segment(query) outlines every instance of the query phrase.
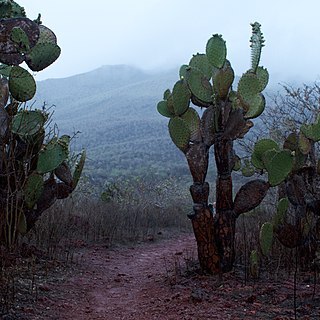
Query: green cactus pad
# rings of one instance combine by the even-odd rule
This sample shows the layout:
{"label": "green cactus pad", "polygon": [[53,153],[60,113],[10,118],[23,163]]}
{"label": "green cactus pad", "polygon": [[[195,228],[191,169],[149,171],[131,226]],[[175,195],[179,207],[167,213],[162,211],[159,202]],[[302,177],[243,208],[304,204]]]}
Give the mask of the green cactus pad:
{"label": "green cactus pad", "polygon": [[316,142],[320,141],[320,117],[319,115],[315,123],[308,125],[304,124],[301,126],[301,130],[306,137]]}
{"label": "green cactus pad", "polygon": [[264,256],[268,256],[272,247],[273,241],[273,227],[272,223],[268,222],[265,222],[261,227],[259,237],[259,239],[261,251]]}
{"label": "green cactus pad", "polygon": [[234,160],[234,165],[232,169],[232,170],[237,171],[239,171],[241,168],[241,160],[239,156],[237,155],[235,155]]}
{"label": "green cactus pad", "polygon": [[191,94],[189,90],[188,86],[185,80],[181,79],[181,80],[177,81],[173,88],[172,95],[173,103],[174,113],[176,116],[180,116],[186,112],[188,110],[190,102]]}
{"label": "green cactus pad", "polygon": [[59,46],[53,43],[39,43],[34,46],[30,52],[26,55],[25,60],[27,64],[32,71],[40,71],[44,69],[53,63],[60,56],[61,50]]}
{"label": "green cactus pad", "polygon": [[240,99],[243,104],[245,109],[249,109],[250,105],[257,103],[256,102],[257,97],[260,92],[261,85],[259,80],[256,74],[250,72],[246,72],[248,73],[243,74],[239,81],[238,86],[238,94]]}
{"label": "green cactus pad", "polygon": [[184,79],[186,78],[187,70],[189,67],[190,69],[189,65],[182,65],[179,70],[179,75],[180,79]]}
{"label": "green cactus pad", "polygon": [[265,104],[266,104],[264,95],[262,94],[258,94],[253,98],[251,102],[248,106],[248,109],[244,116],[245,119],[252,119],[257,117],[262,114],[265,108]]}
{"label": "green cactus pad", "polygon": [[60,164],[68,158],[68,146],[66,146],[65,141],[57,139],[58,138],[54,138],[39,152],[39,156],[37,166],[37,172],[40,174],[51,172],[57,168]]}
{"label": "green cactus pad", "polygon": [[264,68],[260,66],[258,66],[256,72],[256,74],[258,78],[260,85],[260,90],[258,91],[262,92],[266,87],[268,83],[269,79],[269,74],[266,68]]}
{"label": "green cactus pad", "polygon": [[273,224],[275,231],[278,227],[278,226],[283,224],[285,220],[285,216],[289,206],[289,201],[287,197],[285,198],[281,198],[278,203],[276,213],[273,218]]}
{"label": "green cactus pad", "polygon": [[187,123],[181,118],[180,117],[177,117],[170,119],[168,126],[169,130],[169,133],[171,138],[174,143],[181,151],[186,152],[189,146],[190,136],[191,138],[191,133]]}
{"label": "green cactus pad", "polygon": [[0,74],[2,77],[9,78],[12,67],[13,66],[11,66],[4,64],[0,64]]}
{"label": "green cactus pad", "polygon": [[216,70],[213,77],[213,86],[217,94],[221,99],[225,99],[226,98],[233,83],[234,79],[234,72],[229,61],[227,59],[223,67],[224,68],[218,69]]}
{"label": "green cactus pad", "polygon": [[311,148],[311,144],[309,139],[301,132],[300,131],[298,138],[298,145],[299,149],[303,155],[307,155],[310,152]]}
{"label": "green cactus pad", "polygon": [[10,0],[11,1],[1,1],[0,4],[0,19],[7,18],[11,18],[26,17],[26,14],[24,8],[19,5],[14,1]]}
{"label": "green cactus pad", "polygon": [[226,59],[227,51],[226,44],[221,35],[215,34],[208,41],[206,47],[206,53],[209,63],[213,66],[217,68],[222,68],[224,64]]}
{"label": "green cactus pad", "polygon": [[205,102],[206,103],[212,103],[213,99],[213,89],[211,84],[204,74],[203,73],[197,69],[191,68],[190,67],[187,71],[186,77],[188,85],[193,95],[197,97],[200,100]]}
{"label": "green cactus pad", "polygon": [[195,55],[194,54],[189,63],[189,65],[190,67],[195,68],[199,70],[205,75],[208,80],[210,80],[212,76],[212,71],[213,67],[210,64],[206,55],[204,54],[199,54],[199,53]]}
{"label": "green cactus pad", "polygon": [[255,173],[255,168],[251,165],[249,160],[245,158],[244,163],[241,169],[241,172],[244,177],[250,177],[254,175]]}
{"label": "green cactus pad", "polygon": [[75,167],[75,169],[73,175],[73,188],[74,190],[77,186],[81,176],[84,166],[86,158],[86,152],[84,149],[81,154],[80,158]]}
{"label": "green cactus pad", "polygon": [[43,176],[39,174],[33,173],[33,174],[29,176],[24,187],[23,191],[26,205],[28,209],[32,209],[40,197],[44,187]]}
{"label": "green cactus pad", "polygon": [[163,116],[170,118],[174,117],[174,114],[169,111],[168,106],[168,101],[162,100],[164,101],[160,101],[157,105],[157,109],[159,113]]}
{"label": "green cactus pad", "polygon": [[36,83],[32,75],[26,70],[19,66],[13,66],[10,72],[9,81],[9,89],[11,94],[16,100],[21,102],[25,102],[33,98],[35,94],[36,90]]}
{"label": "green cactus pad", "polygon": [[271,152],[272,154],[268,159],[268,160],[264,162],[266,167],[266,169],[268,172],[268,180],[271,186],[275,186],[278,185],[286,179],[288,175],[292,170],[293,168],[294,160],[292,155],[290,151],[286,150],[284,150],[273,152],[273,150],[269,150],[264,154],[266,155]]}
{"label": "green cactus pad", "polygon": [[272,149],[279,150],[279,148],[278,144],[274,141],[270,139],[261,139],[261,140],[257,142],[254,146],[253,152],[251,157],[251,161],[254,166],[259,169],[264,169],[265,165],[263,161],[263,154],[267,151]]}
{"label": "green cactus pad", "polygon": [[298,134],[293,132],[294,133],[290,133],[284,142],[283,147],[284,149],[288,149],[289,150],[294,151],[294,168],[292,169],[296,170],[300,169],[304,164],[306,160],[307,156],[302,153],[299,147],[299,136]]}
{"label": "green cactus pad", "polygon": [[298,148],[298,135],[295,133],[293,132],[289,134],[285,140],[283,146],[284,149],[287,149],[292,151],[296,151]]}
{"label": "green cactus pad", "polygon": [[190,136],[190,140],[193,141],[198,141],[200,138],[201,140],[200,125],[200,118],[198,112],[194,109],[190,107],[181,117],[187,124],[191,134]]}
{"label": "green cactus pad", "polygon": [[11,40],[16,44],[19,49],[20,52],[26,52],[30,50],[30,44],[29,39],[27,35],[24,30],[19,27],[16,27],[11,30]]}
{"label": "green cactus pad", "polygon": [[168,100],[169,96],[170,98],[171,93],[170,89],[166,89],[168,90],[165,90],[163,96],[163,100]]}
{"label": "green cactus pad", "polygon": [[24,137],[31,136],[37,133],[43,128],[45,123],[47,120],[47,114],[39,110],[21,110],[13,117],[12,124],[12,132],[19,135],[19,136],[23,138]]}

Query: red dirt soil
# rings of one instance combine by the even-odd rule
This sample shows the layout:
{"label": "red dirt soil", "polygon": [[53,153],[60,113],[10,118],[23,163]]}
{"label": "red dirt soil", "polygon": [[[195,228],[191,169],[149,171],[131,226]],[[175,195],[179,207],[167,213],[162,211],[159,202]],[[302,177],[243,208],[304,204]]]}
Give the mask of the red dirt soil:
{"label": "red dirt soil", "polygon": [[[130,248],[120,247],[109,249],[102,245],[83,248],[78,254],[78,262],[71,275],[62,282],[49,281],[41,287],[38,299],[30,308],[25,308],[19,319],[24,320],[92,320],[97,319],[118,320],[151,320],[156,319],[167,320],[242,319],[294,319],[293,294],[293,278],[280,282],[261,280],[255,283],[251,280],[245,284],[243,273],[235,272],[220,276],[205,276],[195,272],[194,261],[196,257],[195,239],[189,235],[184,235],[170,239],[147,242]],[[303,280],[299,279],[297,290],[297,319],[320,319],[320,285],[314,288],[312,276]]]}

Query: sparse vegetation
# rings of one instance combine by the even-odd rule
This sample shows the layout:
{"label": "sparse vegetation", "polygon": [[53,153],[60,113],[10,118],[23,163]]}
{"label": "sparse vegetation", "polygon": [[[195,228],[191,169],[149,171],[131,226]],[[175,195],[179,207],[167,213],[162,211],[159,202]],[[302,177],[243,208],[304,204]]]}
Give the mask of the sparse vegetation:
{"label": "sparse vegetation", "polygon": [[[0,24],[4,28],[0,42],[0,278],[0,319],[29,319],[30,306],[39,302],[45,293],[51,290],[48,284],[53,278],[61,288],[66,278],[80,270],[85,275],[87,271],[82,269],[83,258],[93,247],[97,254],[89,257],[88,267],[102,256],[106,260],[99,265],[102,271],[108,259],[111,277],[121,287],[132,280],[109,261],[108,252],[128,251],[122,260],[124,267],[134,257],[148,264],[134,275],[159,285],[168,286],[171,293],[183,286],[184,292],[159,301],[167,305],[180,304],[187,295],[188,304],[194,305],[210,301],[221,293],[223,299],[233,297],[234,287],[239,294],[235,303],[262,310],[252,315],[264,316],[278,293],[274,288],[273,295],[261,286],[275,282],[285,304],[291,303],[291,316],[302,318],[313,306],[312,315],[317,314],[320,262],[320,213],[319,183],[320,166],[318,147],[320,139],[320,87],[316,84],[299,88],[285,87],[285,94],[276,96],[262,117],[265,137],[247,148],[251,154],[241,159],[236,154],[241,151],[233,142],[244,137],[252,127],[251,119],[258,117],[264,111],[265,101],[262,92],[268,82],[268,72],[258,65],[264,40],[258,23],[253,23],[251,68],[239,79],[237,91],[233,90],[234,72],[226,56],[226,46],[221,36],[215,35],[209,39],[206,54],[198,54],[180,69],[180,79],[171,91],[166,89],[163,99],[158,105],[158,111],[169,119],[169,133],[165,131],[164,121],[155,113],[154,106],[162,91],[175,77],[172,73],[148,74],[127,66],[107,67],[67,79],[46,81],[36,84],[30,72],[20,66],[23,60],[32,71],[40,71],[58,58],[60,51],[54,33],[42,24],[39,17],[33,21],[27,18],[24,9],[12,0],[0,0]],[[137,245],[171,243],[172,238],[189,242],[175,245],[180,249],[167,259],[155,252],[151,260],[140,250],[141,256],[135,257]],[[88,159],[85,173],[79,182],[86,155],[70,156],[70,135],[77,153],[85,145]],[[188,218],[192,219],[193,229],[198,247],[198,260],[194,251],[180,250],[181,246],[193,247],[192,227]],[[101,287],[107,286],[93,270],[89,280],[101,282]],[[186,162],[192,174],[191,199],[188,194],[189,175]],[[210,190],[206,179],[217,179],[217,185]],[[214,163],[209,162],[210,147],[214,145]],[[57,103],[56,113],[46,106]],[[157,278],[150,272],[156,264]],[[176,151],[168,136],[183,153]],[[221,308],[233,308],[229,301]],[[200,113],[195,112],[194,106],[201,107]],[[209,278],[206,273],[219,273]],[[299,297],[299,287],[305,293]],[[281,288],[280,281],[285,281],[285,286]],[[39,90],[34,99],[36,85]],[[250,181],[252,175],[259,178]]]}

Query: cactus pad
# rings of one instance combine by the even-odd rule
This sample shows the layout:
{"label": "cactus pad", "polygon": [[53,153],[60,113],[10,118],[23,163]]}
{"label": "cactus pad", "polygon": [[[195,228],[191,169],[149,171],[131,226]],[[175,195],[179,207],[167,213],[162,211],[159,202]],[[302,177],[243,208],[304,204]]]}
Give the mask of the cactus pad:
{"label": "cactus pad", "polygon": [[264,68],[260,66],[258,66],[256,72],[256,74],[258,78],[260,84],[260,88],[259,91],[262,92],[266,87],[268,83],[269,79],[269,74],[266,68]]}
{"label": "cactus pad", "polygon": [[301,126],[301,130],[306,137],[316,142],[320,141],[320,116],[319,116],[316,121],[315,123],[308,125],[304,124]]}
{"label": "cactus pad", "polygon": [[194,142],[194,141],[198,141],[201,140],[200,125],[200,118],[198,113],[195,109],[191,108],[188,108],[188,109],[181,117],[186,123],[187,124],[191,134],[190,136],[190,140]]}
{"label": "cactus pad", "polygon": [[43,25],[39,25],[39,38],[37,42],[37,44],[42,43],[48,43],[57,44],[57,40],[56,36],[52,30],[47,27]]}
{"label": "cactus pad", "polygon": [[188,85],[193,95],[197,97],[198,99],[207,103],[212,103],[213,99],[213,89],[211,84],[204,74],[200,71],[198,69],[190,68],[188,68],[186,76]]}
{"label": "cactus pad", "polygon": [[40,197],[43,190],[44,183],[43,182],[43,176],[39,174],[33,173],[28,178],[24,187],[23,191],[26,204],[28,209],[32,209]]}
{"label": "cactus pad", "polygon": [[265,98],[263,94],[258,94],[253,98],[251,102],[248,106],[248,109],[244,116],[246,120],[247,119],[252,119],[257,117],[262,114],[263,110],[264,112],[266,101],[265,103]]}
{"label": "cactus pad", "polygon": [[229,61],[227,59],[223,67],[224,68],[219,69],[218,68],[214,74],[213,81],[213,86],[217,94],[221,99],[225,99],[226,98],[233,83],[234,79],[234,72]]}
{"label": "cactus pad", "polygon": [[171,93],[170,89],[168,89],[164,91],[163,98],[164,100],[168,100],[169,96],[170,98]]}
{"label": "cactus pad", "polygon": [[309,139],[301,132],[299,132],[298,141],[298,145],[299,149],[303,155],[307,155],[310,152],[311,148],[311,144]]}
{"label": "cactus pad", "polygon": [[44,113],[38,110],[22,110],[17,113],[13,118],[12,123],[12,132],[19,135],[19,136],[23,138],[24,137],[31,136],[37,133],[43,128],[45,123],[47,119],[47,115]]}
{"label": "cactus pad", "polygon": [[13,28],[20,28],[27,35],[29,43],[30,49],[37,43],[39,36],[39,28],[38,24],[34,22],[27,18],[11,18],[9,19],[4,19],[0,20],[1,37],[0,44],[0,62],[9,65],[18,65],[24,61],[24,55],[20,51],[20,46],[16,42],[11,39],[12,33]]}
{"label": "cactus pad", "polygon": [[169,111],[168,106],[168,101],[164,100],[158,103],[157,108],[158,112],[163,116],[170,118],[171,118],[175,115]]}
{"label": "cactus pad", "polygon": [[275,231],[278,227],[278,226],[284,223],[285,217],[287,211],[289,206],[289,202],[288,198],[281,198],[278,203],[276,213],[273,218],[273,224]]}
{"label": "cactus pad", "polygon": [[32,75],[26,70],[19,66],[13,66],[10,72],[9,81],[9,89],[12,96],[17,100],[21,102],[24,102],[29,100],[32,99],[35,94],[36,90],[36,83]]}
{"label": "cactus pad", "polygon": [[251,165],[249,160],[247,159],[245,159],[243,165],[241,169],[241,172],[244,177],[250,177],[254,175],[255,173],[255,168]]}
{"label": "cactus pad", "polygon": [[84,149],[81,154],[80,158],[75,167],[75,169],[73,175],[73,189],[75,189],[78,184],[79,180],[80,180],[81,174],[83,170],[86,158],[86,152]]}
{"label": "cactus pad", "polygon": [[221,35],[215,34],[208,41],[206,47],[206,53],[209,63],[213,66],[217,68],[222,68],[224,64],[226,59],[227,51],[226,44]]}
{"label": "cactus pad", "polygon": [[205,110],[201,119],[200,130],[201,130],[201,134],[206,145],[209,146],[213,145],[215,139],[216,127],[216,123],[215,119],[216,115],[215,109],[212,105]]}
{"label": "cactus pad", "polygon": [[188,109],[189,107],[191,94],[189,90],[188,86],[185,80],[181,79],[174,85],[172,93],[173,105],[174,113],[176,116],[180,116],[185,113]]}
{"label": "cactus pad", "polygon": [[8,83],[7,79],[3,78],[1,79],[0,77],[0,108],[3,107],[1,108],[5,107],[8,101],[9,97],[9,90]]}
{"label": "cactus pad", "polygon": [[30,52],[26,55],[25,60],[27,64],[33,72],[34,71],[40,71],[44,69],[53,63],[60,56],[61,50],[59,46],[53,43],[38,43],[38,44],[34,46]]}
{"label": "cactus pad", "polygon": [[68,158],[68,146],[66,146],[66,142],[62,140],[56,139],[58,138],[54,138],[46,145],[45,145],[43,149],[39,152],[39,156],[37,166],[37,173],[42,174],[50,172],[54,170],[64,161]]}
{"label": "cactus pad", "polygon": [[[268,180],[271,186],[275,186],[278,185],[285,180],[290,172],[292,171],[293,167],[293,156],[292,156],[290,151],[286,150],[281,150],[283,151],[276,151],[270,158],[267,162],[265,161],[266,168],[268,172]],[[267,153],[273,150],[270,150],[265,153]]]}
{"label": "cactus pad", "polygon": [[265,165],[263,161],[263,155],[267,150],[276,149],[274,150],[279,150],[279,148],[278,144],[274,141],[270,139],[262,139],[256,143],[254,147],[253,152],[251,157],[251,161],[254,166],[259,169],[264,169]]}
{"label": "cactus pad", "polygon": [[168,125],[169,129],[169,133],[171,138],[174,143],[181,151],[186,152],[189,146],[190,136],[191,138],[191,133],[187,123],[181,118],[180,117],[171,118]]}
{"label": "cactus pad", "polygon": [[243,74],[239,81],[238,86],[238,91],[239,97],[245,109],[248,109],[250,105],[256,103],[256,101],[257,97],[260,92],[261,85],[259,80],[256,74],[250,72],[246,72],[248,73]]}
{"label": "cactus pad", "polygon": [[0,4],[0,19],[7,18],[12,18],[25,17],[26,15],[24,8],[19,5],[14,1],[1,1]]}
{"label": "cactus pad", "polygon": [[270,251],[272,247],[273,241],[273,227],[272,223],[268,222],[265,222],[261,227],[259,237],[260,246],[262,254],[265,256],[269,255]]}
{"label": "cactus pad", "polygon": [[241,160],[239,156],[237,155],[235,155],[234,158],[234,165],[232,169],[232,170],[237,171],[239,171],[241,168]]}
{"label": "cactus pad", "polygon": [[30,46],[29,39],[27,35],[24,31],[24,30],[19,27],[14,27],[11,32],[11,39],[15,44],[16,42],[17,47],[19,47],[19,51],[22,52],[27,52],[29,49],[30,51]]}
{"label": "cactus pad", "polygon": [[56,177],[67,185],[71,187],[73,186],[73,179],[70,168],[69,167],[65,161],[64,160],[54,171]]}
{"label": "cactus pad", "polygon": [[204,54],[199,54],[199,53],[195,55],[194,54],[189,63],[189,65],[190,67],[195,68],[199,70],[205,75],[208,80],[210,80],[212,76],[212,71],[213,67],[210,64],[206,55]]}
{"label": "cactus pad", "polygon": [[270,187],[268,183],[260,179],[256,179],[248,182],[241,187],[237,193],[234,202],[234,209],[236,214],[238,215],[252,210],[258,206],[264,198],[266,194]]}
{"label": "cactus pad", "polygon": [[179,75],[180,79],[184,79],[186,78],[187,70],[188,69],[190,68],[189,65],[182,65],[179,70]]}

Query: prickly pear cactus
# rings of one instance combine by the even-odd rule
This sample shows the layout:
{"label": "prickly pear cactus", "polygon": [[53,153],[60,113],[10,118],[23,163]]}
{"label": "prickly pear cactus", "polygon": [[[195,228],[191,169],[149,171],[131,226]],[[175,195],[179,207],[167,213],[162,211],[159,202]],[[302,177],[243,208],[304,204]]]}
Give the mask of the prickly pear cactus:
{"label": "prickly pear cactus", "polygon": [[[235,74],[230,61],[227,58],[227,44],[221,35],[215,34],[208,40],[204,53],[196,53],[187,64],[182,65],[179,71],[179,78],[172,90],[166,89],[163,98],[157,105],[158,112],[169,119],[168,127],[170,136],[174,144],[185,154],[193,180],[190,190],[194,205],[194,213],[188,215],[192,222],[198,246],[200,265],[204,271],[211,273],[231,271],[235,256],[234,248],[235,222],[239,215],[253,209],[261,203],[271,185],[275,185],[284,179],[284,175],[291,163],[291,154],[285,151],[274,154],[275,159],[270,157],[269,182],[256,179],[242,186],[234,199],[231,172],[241,169],[241,160],[235,153],[233,147],[234,140],[243,138],[254,124],[251,120],[259,116],[265,108],[265,100],[262,93],[267,85],[269,77],[267,70],[259,65],[264,40],[260,28],[260,24],[256,22],[252,26],[251,49],[251,68],[241,76],[236,91],[234,87]],[[214,145],[214,154],[217,171],[216,194],[216,213],[214,217],[208,203],[209,185],[206,181],[209,159],[209,149]],[[273,149],[273,142],[270,147],[261,146],[255,154],[256,162],[260,164],[261,169],[266,167],[262,154],[265,149]],[[247,166],[241,170],[249,176],[255,174],[255,168],[247,158]],[[199,113],[195,107],[205,108],[204,112]]]}
{"label": "prickly pear cactus", "polygon": [[[35,21],[26,18],[25,10],[14,1],[10,0],[0,0],[0,27],[1,31],[0,44],[0,186],[0,219],[5,220],[0,222],[0,243],[9,246],[13,245],[19,233],[23,234],[32,228],[41,214],[53,204],[56,199],[62,199],[68,197],[78,184],[85,161],[85,152],[82,153],[80,160],[72,171],[69,162],[69,147],[70,137],[64,135],[59,137],[55,136],[49,139],[50,134],[45,132],[48,115],[45,110],[32,110],[24,103],[32,99],[36,91],[36,83],[31,73],[19,65],[24,62],[33,71],[40,71],[52,64],[60,56],[60,51],[55,34],[48,28],[42,25],[39,18]],[[181,113],[179,106],[177,113]]]}
{"label": "prickly pear cactus", "polygon": [[[292,248],[300,247],[304,254],[308,252],[310,258],[309,265],[314,258],[318,249],[320,237],[316,230],[320,220],[320,191],[319,187],[320,177],[318,167],[319,161],[316,154],[316,143],[320,141],[319,128],[319,118],[317,118],[314,123],[302,124],[299,131],[291,132],[286,138],[281,148],[274,140],[264,139],[256,143],[251,160],[256,169],[263,170],[259,173],[267,172],[270,185],[278,186],[279,198],[276,211],[271,222],[268,222],[269,229],[273,228],[273,234],[285,247]],[[264,254],[268,251],[265,247],[269,246],[265,244],[261,248]],[[261,233],[266,234],[266,231],[261,229]]]}

